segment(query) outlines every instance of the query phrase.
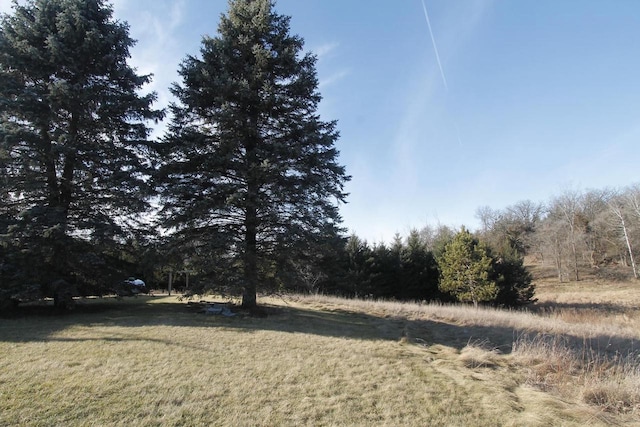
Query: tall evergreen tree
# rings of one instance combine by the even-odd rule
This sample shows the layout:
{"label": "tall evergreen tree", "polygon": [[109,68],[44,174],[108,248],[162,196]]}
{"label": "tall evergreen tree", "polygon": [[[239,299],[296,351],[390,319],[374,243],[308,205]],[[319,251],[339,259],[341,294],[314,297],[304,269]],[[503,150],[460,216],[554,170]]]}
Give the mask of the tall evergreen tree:
{"label": "tall evergreen tree", "polygon": [[272,0],[232,0],[227,14],[222,16],[216,37],[204,37],[199,58],[189,55],[180,66],[181,84],[174,85],[173,92],[180,102],[172,107],[173,119],[164,142],[164,164],[158,175],[164,206],[162,213],[165,223],[182,243],[197,241],[210,257],[202,268],[210,270],[224,265],[224,273],[217,276],[220,281],[237,280],[242,288],[243,306],[255,307],[257,286],[273,268],[273,260],[285,251],[293,258],[311,249],[313,243],[338,233],[340,220],[336,203],[345,199],[343,185],[349,178],[337,161],[338,153],[334,145],[338,137],[335,122],[322,122],[316,112],[320,98],[315,68],[316,56],[302,53],[304,40],[289,33],[289,17],[277,14]]}
{"label": "tall evergreen tree", "polygon": [[514,307],[526,305],[535,302],[535,287],[532,283],[532,276],[524,265],[524,261],[523,257],[519,255],[516,249],[514,249],[494,255],[493,272],[491,279],[495,281],[498,291],[494,303],[499,306],[508,307]]}
{"label": "tall evergreen tree", "polygon": [[[0,175],[4,193],[0,196],[3,244],[12,246],[10,253],[25,255],[20,258],[29,266],[20,270],[28,276],[35,271],[43,273],[41,277],[23,277],[19,280],[45,281],[63,278],[72,279],[77,269],[90,262],[88,257],[81,263],[68,248],[81,235],[85,241],[106,245],[116,237],[125,235],[135,214],[146,209],[145,197],[148,191],[149,149],[147,120],[161,118],[161,113],[150,108],[156,94],[139,95],[139,91],[151,77],[138,75],[127,63],[134,40],[129,37],[128,24],[113,20],[111,7],[101,0],[28,0],[21,5],[15,2],[12,15],[2,16],[0,24]],[[93,259],[93,265],[101,265],[105,260]]]}
{"label": "tall evergreen tree", "polygon": [[342,294],[351,297],[361,297],[370,293],[372,289],[371,282],[372,275],[371,270],[371,261],[373,260],[372,251],[366,240],[363,240],[354,234],[349,237],[346,245],[344,255],[346,259],[346,285],[343,290]]}
{"label": "tall evergreen tree", "polygon": [[401,288],[399,294],[400,299],[405,300],[432,300],[440,297],[438,287],[438,283],[439,275],[437,263],[432,253],[426,249],[426,245],[417,230],[413,229],[409,234],[406,241],[406,245],[402,248],[401,255],[402,274],[401,277]]}

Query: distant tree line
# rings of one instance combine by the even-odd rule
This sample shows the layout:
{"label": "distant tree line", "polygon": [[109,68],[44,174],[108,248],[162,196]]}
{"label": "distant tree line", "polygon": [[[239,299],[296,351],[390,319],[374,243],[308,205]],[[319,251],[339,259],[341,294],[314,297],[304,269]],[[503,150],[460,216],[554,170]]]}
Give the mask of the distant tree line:
{"label": "distant tree line", "polygon": [[422,230],[413,230],[404,238],[397,234],[391,244],[379,243],[370,244],[355,235],[348,238],[344,246],[336,249],[337,259],[332,268],[334,275],[327,277],[318,276],[319,280],[308,282],[310,286],[302,290],[335,294],[351,297],[392,299],[402,301],[426,301],[459,302],[510,307],[525,305],[535,300],[531,276],[524,266],[522,257],[514,251],[495,251],[465,228],[457,231],[445,226],[434,228],[427,227]]}
{"label": "distant tree line", "polygon": [[474,234],[465,229],[455,230],[446,226],[427,226],[421,230],[413,230],[404,239],[398,234],[390,244],[378,243],[370,244],[354,235],[349,238],[342,253],[343,279],[336,281],[316,281],[312,290],[360,297],[389,298],[401,300],[431,300],[494,304],[500,306],[519,306],[535,300],[531,277],[524,264],[539,265],[554,273],[559,282],[578,281],[587,275],[616,280],[631,277],[638,278],[638,260],[640,244],[640,184],[617,189],[592,189],[584,191],[568,190],[544,203],[522,201],[500,210],[485,206],[477,209],[476,214],[481,226]]}
{"label": "distant tree line", "polygon": [[594,274],[609,278],[623,278],[630,275],[638,279],[637,259],[640,242],[640,185],[636,184],[620,189],[592,189],[584,191],[568,190],[544,203],[523,201],[502,210],[494,210],[488,207],[479,208],[476,212],[482,226],[477,234],[495,248],[514,251],[521,256],[528,256],[532,262],[553,268],[559,281],[579,281],[586,274]]}

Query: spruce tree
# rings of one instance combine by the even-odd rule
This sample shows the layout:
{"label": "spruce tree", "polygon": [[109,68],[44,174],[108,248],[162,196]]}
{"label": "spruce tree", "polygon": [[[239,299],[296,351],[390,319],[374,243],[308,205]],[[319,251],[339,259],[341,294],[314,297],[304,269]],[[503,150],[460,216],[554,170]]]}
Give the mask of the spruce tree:
{"label": "spruce tree", "polygon": [[491,280],[493,273],[493,261],[487,247],[472,236],[470,232],[463,227],[461,231],[456,234],[451,242],[446,245],[444,252],[438,261],[441,272],[441,278],[439,287],[442,292],[450,293],[462,302],[471,302],[477,307],[480,302],[494,301],[498,293],[498,289],[495,282]]}
{"label": "spruce tree", "polygon": [[428,251],[426,245],[417,230],[413,229],[410,232],[406,240],[406,245],[403,245],[400,256],[402,269],[401,273],[400,288],[397,297],[402,300],[433,300],[440,297],[438,290],[438,280],[439,276],[437,263],[432,253]]}
{"label": "spruce tree", "polygon": [[[48,282],[59,279],[74,280],[100,273],[95,269],[84,274],[79,271],[91,264],[99,270],[106,262],[102,249],[129,234],[134,215],[147,209],[146,198],[151,188],[148,184],[151,149],[146,121],[161,118],[161,113],[150,108],[156,94],[140,95],[139,91],[151,78],[139,75],[127,63],[134,42],[129,36],[128,25],[113,19],[111,7],[102,0],[29,0],[23,3],[14,3],[13,14],[2,16],[0,23],[0,176],[2,183],[0,233],[10,259],[1,261],[13,265],[23,264],[15,281]],[[75,251],[69,247],[80,242]]]}
{"label": "spruce tree", "polygon": [[524,258],[518,253],[516,249],[502,251],[494,257],[493,270],[493,278],[498,288],[498,292],[494,304],[505,307],[513,307],[526,305],[538,301],[535,297],[535,287],[532,283],[532,276],[524,265]]}
{"label": "spruce tree", "polygon": [[320,96],[315,68],[316,56],[303,53],[303,39],[290,33],[289,17],[276,14],[272,0],[231,0],[227,14],[221,17],[217,37],[203,37],[200,57],[188,56],[178,70],[183,82],[172,87],[179,102],[172,106],[173,119],[163,144],[164,164],[157,175],[163,201],[162,219],[182,247],[190,249],[191,262],[199,258],[201,269],[212,274],[212,281],[241,286],[244,307],[255,308],[258,283],[265,283],[278,274],[279,262],[285,252],[292,259],[310,257],[309,252],[338,235],[340,219],[336,203],[346,199],[342,188],[348,178],[338,162],[336,121],[323,122],[317,112]]}

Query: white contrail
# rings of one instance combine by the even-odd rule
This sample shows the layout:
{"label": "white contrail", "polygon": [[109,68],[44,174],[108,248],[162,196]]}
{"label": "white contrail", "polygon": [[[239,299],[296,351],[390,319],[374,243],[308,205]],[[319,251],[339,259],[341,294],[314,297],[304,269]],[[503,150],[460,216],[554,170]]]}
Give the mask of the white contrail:
{"label": "white contrail", "polygon": [[424,0],[421,0],[430,35],[434,49],[437,62],[444,85],[446,90],[448,91],[448,87],[446,78],[443,69],[440,59],[435,39],[432,30],[427,10],[426,5]]}
{"label": "white contrail", "polygon": [[459,145],[459,147],[462,147],[462,140],[460,134],[459,128],[456,120],[452,118],[453,123],[456,131],[456,134]]}

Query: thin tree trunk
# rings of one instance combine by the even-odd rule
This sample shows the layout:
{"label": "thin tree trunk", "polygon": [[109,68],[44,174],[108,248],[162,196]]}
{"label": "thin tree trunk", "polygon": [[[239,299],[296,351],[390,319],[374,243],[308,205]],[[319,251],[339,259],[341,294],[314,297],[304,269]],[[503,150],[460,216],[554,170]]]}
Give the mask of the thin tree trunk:
{"label": "thin tree trunk", "polygon": [[[623,211],[621,206],[610,203],[609,206],[614,215],[617,217],[620,222],[620,226],[622,227],[623,234],[629,255],[634,276],[635,279],[638,279],[638,274],[632,247],[625,220]],[[624,265],[627,266],[626,259]]]}
{"label": "thin tree trunk", "polygon": [[574,273],[575,281],[579,281],[578,259],[577,255],[577,251],[574,237],[572,231],[572,249],[573,255]]}
{"label": "thin tree trunk", "polygon": [[569,225],[570,233],[570,238],[572,254],[573,262],[574,278],[576,282],[579,281],[578,261],[577,252],[575,233],[575,223],[574,225],[575,218],[573,217],[570,218],[568,213],[565,212],[565,216],[567,217],[567,221]]}
{"label": "thin tree trunk", "polygon": [[572,253],[574,275],[575,281],[579,281],[578,261],[577,252],[575,231],[576,223],[575,225],[576,217],[577,204],[575,197],[571,196],[572,197],[567,196],[567,200],[564,205],[560,206],[565,217],[566,222],[569,228],[569,234]]}
{"label": "thin tree trunk", "polygon": [[555,261],[559,282],[561,283],[563,282],[562,269],[562,264],[560,247],[559,242],[557,237],[556,236],[555,243]]}
{"label": "thin tree trunk", "polygon": [[637,269],[630,240],[628,234],[627,229],[623,221],[623,229],[624,235],[628,250],[632,267],[633,273],[635,279],[638,279],[638,276]]}

